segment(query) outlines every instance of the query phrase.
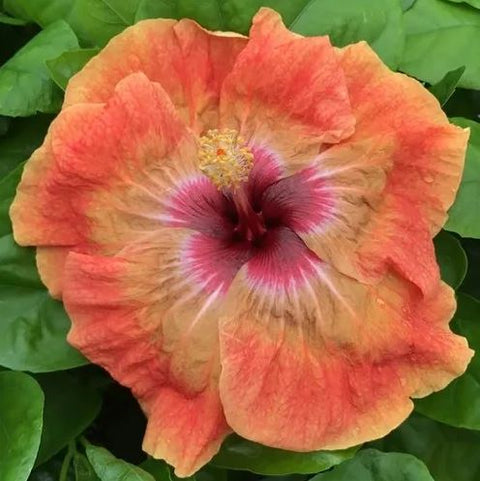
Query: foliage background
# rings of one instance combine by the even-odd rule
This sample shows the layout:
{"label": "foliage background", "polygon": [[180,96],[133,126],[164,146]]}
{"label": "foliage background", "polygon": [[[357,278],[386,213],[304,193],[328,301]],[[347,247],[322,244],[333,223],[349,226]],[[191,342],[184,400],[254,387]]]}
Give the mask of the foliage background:
{"label": "foliage background", "polygon": [[[480,301],[480,244],[480,17],[480,0],[60,0],[0,0],[0,426],[0,480],[7,481],[171,481],[176,479],[166,464],[146,458],[140,447],[146,421],[131,395],[65,343],[69,322],[61,304],[51,299],[37,276],[33,251],[14,244],[8,212],[25,161],[42,140],[51,121],[60,108],[64,89],[70,77],[113,36],[140,19],[160,17],[193,18],[207,28],[247,33],[254,14],[262,4],[278,10],[291,30],[306,35],[330,34],[333,44],[340,46],[366,39],[392,70],[402,71],[422,81],[438,99],[452,122],[472,130],[462,185],[445,228],[434,241],[443,279],[457,290],[458,309],[452,324],[454,330],[467,337],[471,346],[480,353]],[[479,481],[480,475],[480,354],[476,355],[466,373],[441,392],[416,402],[415,413],[388,437],[364,446],[335,452],[293,453],[272,449],[232,436],[211,463],[193,478],[197,481],[379,481]]]}

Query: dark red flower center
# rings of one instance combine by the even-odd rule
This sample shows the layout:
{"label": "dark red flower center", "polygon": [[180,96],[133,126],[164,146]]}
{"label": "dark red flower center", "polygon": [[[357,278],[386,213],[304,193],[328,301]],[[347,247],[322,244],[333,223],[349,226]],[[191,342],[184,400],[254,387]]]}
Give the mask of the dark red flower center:
{"label": "dark red flower center", "polygon": [[253,245],[257,245],[264,235],[267,229],[265,219],[262,211],[256,211],[252,205],[252,201],[249,197],[246,186],[241,186],[232,193],[232,198],[236,212],[236,225],[234,229],[234,233],[237,238]]}

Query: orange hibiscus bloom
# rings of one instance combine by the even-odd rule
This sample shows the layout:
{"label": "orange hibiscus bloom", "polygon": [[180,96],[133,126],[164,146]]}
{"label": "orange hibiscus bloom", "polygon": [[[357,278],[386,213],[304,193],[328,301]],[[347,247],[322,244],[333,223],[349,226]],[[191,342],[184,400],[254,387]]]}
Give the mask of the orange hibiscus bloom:
{"label": "orange hibiscus bloom", "polygon": [[263,8],[256,16],[249,36],[206,31],[191,20],[146,20],[121,33],[70,82],[62,112],[53,123],[45,141],[28,162],[11,211],[17,243],[36,246],[39,271],[52,295],[63,300],[73,323],[69,341],[133,392],[149,419],[143,449],[175,466],[178,476],[190,475],[208,461],[231,431],[266,445],[298,451],[344,448],[385,435],[405,419],[412,409],[411,397],[421,397],[442,388],[465,370],[472,353],[465,340],[449,331],[448,324],[456,307],[453,292],[440,279],[431,239],[443,225],[461,177],[468,132],[449,124],[435,99],[417,81],[388,70],[365,42],[335,50],[326,37],[305,38],[287,31],[276,12]]}

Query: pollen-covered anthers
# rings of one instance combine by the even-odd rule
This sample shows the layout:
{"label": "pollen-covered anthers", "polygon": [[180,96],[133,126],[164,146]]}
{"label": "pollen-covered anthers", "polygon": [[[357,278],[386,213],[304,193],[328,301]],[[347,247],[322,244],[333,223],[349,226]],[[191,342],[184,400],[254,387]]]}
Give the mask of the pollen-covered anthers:
{"label": "pollen-covered anthers", "polygon": [[248,177],[253,164],[253,155],[246,145],[244,140],[241,138],[236,130],[228,129],[219,130],[215,129],[209,131],[199,139],[200,144],[199,161],[199,169],[220,189],[232,189],[246,181]]}

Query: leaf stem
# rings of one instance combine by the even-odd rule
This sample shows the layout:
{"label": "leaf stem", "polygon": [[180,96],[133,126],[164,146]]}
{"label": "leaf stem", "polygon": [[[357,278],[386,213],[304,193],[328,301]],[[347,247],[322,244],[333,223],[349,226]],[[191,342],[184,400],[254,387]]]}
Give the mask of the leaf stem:
{"label": "leaf stem", "polygon": [[75,441],[70,441],[68,448],[67,454],[66,454],[62,464],[60,473],[59,477],[59,481],[67,481],[68,471],[75,452]]}
{"label": "leaf stem", "polygon": [[78,441],[82,444],[85,449],[91,444],[85,437],[85,436],[82,435],[78,437]]}

